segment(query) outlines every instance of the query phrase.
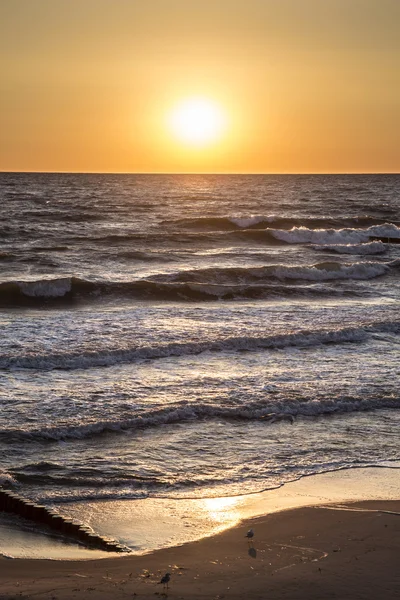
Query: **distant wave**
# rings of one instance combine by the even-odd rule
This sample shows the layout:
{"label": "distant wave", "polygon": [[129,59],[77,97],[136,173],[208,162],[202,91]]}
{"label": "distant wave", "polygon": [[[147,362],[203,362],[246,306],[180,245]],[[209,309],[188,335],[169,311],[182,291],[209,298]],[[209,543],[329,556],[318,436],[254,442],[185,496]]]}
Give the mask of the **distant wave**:
{"label": "distant wave", "polygon": [[56,209],[51,212],[49,209],[43,209],[39,208],[36,210],[28,210],[24,211],[24,217],[32,220],[36,219],[42,223],[47,221],[65,223],[65,222],[72,223],[80,223],[106,220],[109,215],[103,215],[93,212],[86,212],[74,210],[75,211],[56,210]]}
{"label": "distant wave", "polygon": [[[124,259],[129,260],[147,262],[172,262],[178,260],[179,256],[175,253],[168,252],[153,252],[149,251],[147,252],[143,251],[127,250],[122,251],[115,252],[115,257]],[[105,255],[108,259],[110,257],[110,253],[106,253]]]}
{"label": "distant wave", "polygon": [[196,302],[222,300],[237,300],[302,296],[340,296],[344,294],[356,296],[361,292],[345,290],[336,290],[320,284],[297,285],[265,283],[241,284],[229,284],[167,282],[144,280],[121,283],[116,282],[100,283],[95,283],[75,278],[56,280],[46,280],[35,282],[28,286],[16,282],[11,282],[0,284],[0,306],[9,307],[62,306],[77,302],[89,303],[94,301],[98,302],[108,298],[145,301],[150,300],[164,302],[170,301],[183,302]]}
{"label": "distant wave", "polygon": [[306,227],[295,227],[288,231],[280,230],[271,230],[272,235],[278,239],[290,244],[310,243],[315,244],[357,244],[365,242],[369,242],[370,237],[378,236],[392,238],[400,238],[400,227],[393,224],[387,224],[380,225],[374,225],[368,228],[364,229],[345,228],[341,229],[310,229]]}
{"label": "distant wave", "polygon": [[[115,233],[105,233],[100,235],[94,231],[89,237],[82,234],[76,234],[66,237],[68,244],[89,241],[97,246],[121,246],[125,248],[134,244],[145,244],[146,248],[172,247],[176,253],[183,245],[189,245],[194,248],[205,245],[209,246],[218,243],[256,243],[265,246],[272,246],[292,244],[358,244],[370,242],[370,237],[379,237],[400,238],[400,227],[392,223],[373,225],[367,228],[356,227],[342,228],[338,227],[327,228],[329,224],[322,220],[313,220],[313,224],[319,224],[320,228],[305,227],[304,225],[291,227],[292,223],[287,223],[286,229],[281,220],[264,222],[265,227],[240,227],[228,219],[223,221],[226,226],[182,229],[178,224],[170,228],[166,225],[162,232],[153,230],[148,232],[138,231]],[[248,220],[242,220],[242,225],[249,225]]]}
{"label": "distant wave", "polygon": [[82,351],[53,351],[48,353],[20,352],[16,355],[0,354],[0,369],[39,369],[43,370],[64,369],[83,369],[135,362],[146,359],[157,359],[166,357],[194,355],[206,352],[221,352],[254,351],[265,349],[280,349],[288,347],[310,347],[323,344],[359,343],[367,340],[369,335],[384,333],[396,334],[400,333],[400,321],[385,321],[356,327],[329,329],[302,330],[286,334],[259,336],[228,337],[220,339],[212,339],[199,342],[175,342],[152,345],[137,345]]}
{"label": "distant wave", "polygon": [[[234,228],[243,229],[252,229],[250,228],[263,229],[272,227],[287,230],[294,228],[325,229],[332,228],[338,229],[347,228],[360,228],[374,226],[380,226],[386,223],[384,220],[373,216],[335,217],[282,217],[274,215],[268,216],[252,216],[210,217],[201,217],[180,219],[176,221],[165,221],[164,224],[178,228],[186,228],[197,229],[205,231],[210,230],[215,230],[219,231],[230,230]],[[395,223],[400,226],[400,221]]]}
{"label": "distant wave", "polygon": [[347,279],[366,280],[383,275],[388,272],[393,263],[369,262],[362,262],[343,264],[336,261],[327,261],[310,265],[286,265],[282,264],[256,267],[225,267],[220,268],[214,267],[181,271],[176,274],[157,276],[153,277],[154,281],[172,282],[211,283],[219,284],[232,283],[249,283],[267,279],[290,280],[326,281],[337,279]]}
{"label": "distant wave", "polygon": [[317,245],[313,246],[314,250],[322,251],[339,253],[340,254],[363,255],[373,255],[380,254],[386,252],[387,247],[383,242],[376,241],[357,244],[335,244]]}
{"label": "distant wave", "polygon": [[[86,424],[63,426],[46,427],[34,429],[0,429],[0,438],[4,440],[39,440],[56,441],[70,439],[82,439],[94,437],[106,432],[122,432],[128,430],[142,429],[170,424],[182,423],[199,419],[211,419],[216,418],[230,420],[261,421],[267,426],[273,426],[275,422],[281,422],[284,417],[314,417],[333,414],[389,408],[400,408],[400,396],[395,397],[391,395],[366,399],[359,398],[334,398],[327,400],[311,401],[302,400],[287,402],[274,400],[266,394],[265,401],[261,407],[260,402],[248,403],[232,407],[222,407],[199,402],[191,405],[176,406],[145,411],[120,420],[103,420]],[[28,472],[19,478],[26,480],[31,478]],[[51,470],[45,468],[46,477],[51,477]],[[59,474],[59,483],[65,483],[63,476]]]}
{"label": "distant wave", "polygon": [[[261,298],[270,295],[294,295],[296,291],[290,282],[303,281],[318,283],[340,280],[367,280],[387,274],[391,269],[399,266],[396,261],[385,263],[368,261],[344,264],[334,261],[326,261],[310,265],[277,265],[243,268],[216,267],[181,271],[174,273],[130,281],[92,281],[74,277],[46,278],[29,281],[7,281],[0,284],[0,306],[33,306],[48,301],[92,300],[104,296],[110,296],[137,299],[157,299],[161,301],[194,301],[242,298]],[[322,294],[336,293],[334,290],[305,287],[297,289],[297,293]],[[273,282],[286,282],[277,287]]]}
{"label": "distant wave", "polygon": [[161,233],[157,231],[144,233],[140,232],[115,233],[100,235],[93,234],[89,237],[79,234],[74,234],[68,237],[68,242],[86,242],[88,241],[101,247],[106,244],[108,246],[120,246],[125,247],[132,244],[140,243],[157,248],[163,245],[172,246],[174,251],[182,245],[189,245],[194,247],[199,244],[212,245],[217,242],[252,241],[265,245],[286,245],[286,242],[277,238],[267,229],[242,229],[238,228],[233,231],[232,227],[228,230],[222,231],[218,230],[210,231],[183,231],[178,229],[170,231],[166,229]]}

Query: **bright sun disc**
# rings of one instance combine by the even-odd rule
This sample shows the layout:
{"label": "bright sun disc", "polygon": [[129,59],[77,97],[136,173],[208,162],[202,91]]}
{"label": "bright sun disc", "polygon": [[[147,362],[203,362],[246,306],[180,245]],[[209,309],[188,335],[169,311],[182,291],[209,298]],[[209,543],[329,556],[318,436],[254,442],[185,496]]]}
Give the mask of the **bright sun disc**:
{"label": "bright sun disc", "polygon": [[173,109],[169,119],[169,125],[173,135],[181,141],[189,144],[199,146],[211,143],[217,140],[222,134],[226,124],[226,119],[224,114],[220,107],[212,101],[204,98],[192,98],[181,103]]}

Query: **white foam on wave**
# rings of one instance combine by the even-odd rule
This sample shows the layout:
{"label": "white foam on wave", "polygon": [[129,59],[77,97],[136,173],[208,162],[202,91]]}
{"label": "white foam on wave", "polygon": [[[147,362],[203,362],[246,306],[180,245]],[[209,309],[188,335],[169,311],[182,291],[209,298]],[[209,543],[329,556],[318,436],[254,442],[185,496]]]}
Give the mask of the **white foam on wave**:
{"label": "white foam on wave", "polygon": [[274,219],[274,217],[254,216],[253,215],[249,217],[230,217],[229,220],[234,224],[241,228],[246,229],[254,225],[256,225],[262,222],[272,222]]}
{"label": "white foam on wave", "polygon": [[336,244],[357,244],[369,241],[370,236],[378,236],[392,238],[400,238],[400,228],[392,224],[385,224],[383,225],[375,225],[365,229],[356,229],[352,228],[338,229],[311,229],[304,227],[295,227],[288,231],[271,229],[270,232],[275,238],[288,243]]}
{"label": "white foam on wave", "polygon": [[334,261],[328,262],[320,263],[309,266],[298,266],[294,267],[286,266],[278,266],[274,269],[276,278],[285,279],[299,279],[315,281],[322,281],[344,279],[366,280],[383,275],[389,271],[390,267],[386,264],[374,262],[355,263],[347,265],[343,265]]}
{"label": "white foam on wave", "polygon": [[336,252],[340,254],[361,255],[374,255],[386,252],[387,248],[383,242],[375,241],[358,244],[335,244],[317,245],[313,246],[313,249],[319,251],[331,251]]}
{"label": "white foam on wave", "polygon": [[46,279],[34,281],[15,282],[23,294],[30,297],[42,297],[51,298],[62,297],[71,291],[72,283],[71,278],[67,277],[68,278],[50,279]]}
{"label": "white foam on wave", "polygon": [[16,481],[12,475],[6,471],[2,469],[0,469],[0,486],[16,484]]}
{"label": "white foam on wave", "polygon": [[321,400],[305,400],[277,401],[272,399],[266,391],[265,401],[261,407],[259,401],[253,406],[246,403],[232,407],[222,407],[216,404],[200,403],[159,410],[151,410],[122,420],[106,421],[77,425],[14,430],[1,433],[27,439],[39,439],[51,441],[60,441],[70,439],[84,439],[99,435],[105,432],[115,432],[147,428],[181,423],[203,419],[213,419],[240,420],[261,422],[267,426],[273,426],[277,423],[286,422],[293,424],[297,417],[318,417],[318,416],[371,410],[400,408],[400,396],[389,395],[384,398],[336,398]]}
{"label": "white foam on wave", "polygon": [[367,339],[369,334],[386,332],[392,334],[400,333],[400,322],[383,322],[357,327],[352,327],[322,330],[308,330],[285,334],[265,336],[255,336],[231,337],[201,342],[178,342],[154,345],[136,346],[120,348],[107,348],[96,351],[76,352],[29,353],[25,354],[21,353],[17,356],[0,355],[0,368],[7,369],[39,369],[43,370],[64,369],[84,369],[96,367],[102,367],[151,359],[156,359],[175,356],[186,356],[200,354],[204,352],[219,352],[256,351],[262,349],[281,349],[292,346],[307,347],[323,344],[351,342],[361,342]]}
{"label": "white foam on wave", "polygon": [[383,275],[396,265],[395,261],[387,262],[368,261],[349,263],[343,263],[333,260],[328,260],[310,265],[299,264],[295,265],[281,264],[242,268],[228,267],[215,267],[203,269],[191,270],[169,274],[161,278],[154,277],[154,282],[161,281],[168,284],[175,283],[182,284],[182,280],[187,279],[186,285],[194,291],[202,291],[208,294],[217,296],[228,292],[227,286],[232,286],[232,292],[235,285],[242,286],[243,290],[248,286],[254,283],[261,283],[265,280],[275,278],[280,280],[289,279],[297,279],[315,281],[323,281],[335,279],[369,279]]}

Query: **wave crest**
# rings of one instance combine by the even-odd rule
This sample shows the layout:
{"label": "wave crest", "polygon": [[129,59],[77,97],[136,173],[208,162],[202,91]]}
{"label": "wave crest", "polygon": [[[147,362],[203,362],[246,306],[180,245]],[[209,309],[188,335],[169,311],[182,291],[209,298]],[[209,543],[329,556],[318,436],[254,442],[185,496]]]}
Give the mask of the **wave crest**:
{"label": "wave crest", "polygon": [[[259,402],[232,407],[221,407],[213,405],[199,403],[189,406],[176,406],[144,412],[123,420],[107,421],[106,420],[88,424],[31,429],[0,430],[0,437],[4,437],[8,440],[32,440],[57,441],[69,439],[85,439],[111,432],[117,433],[132,430],[143,429],[204,419],[213,419],[259,421],[271,426],[278,422],[287,421],[291,424],[296,417],[310,417],[387,408],[400,408],[400,397],[389,396],[382,398],[369,399],[351,398],[321,400],[317,402],[313,400],[299,400],[288,402],[270,400],[266,393],[266,399],[261,407]],[[25,479],[29,479],[29,473],[25,473]]]}
{"label": "wave crest", "polygon": [[278,239],[287,243],[298,244],[304,243],[321,244],[357,244],[370,241],[370,237],[375,237],[400,238],[400,227],[390,223],[386,223],[382,225],[374,225],[366,229],[356,229],[352,228],[336,229],[312,229],[305,227],[295,227],[288,231],[280,230],[276,229],[271,231],[272,235]]}
{"label": "wave crest", "polygon": [[98,298],[103,295],[113,295],[127,298],[169,300],[189,300],[194,301],[241,298],[258,298],[270,294],[293,294],[294,290],[282,285],[279,290],[271,288],[274,280],[283,282],[300,280],[312,282],[322,282],[334,280],[366,280],[386,274],[397,263],[363,262],[343,264],[333,261],[329,261],[310,265],[295,265],[291,266],[282,264],[248,268],[218,267],[180,271],[175,273],[130,281],[91,281],[75,277],[69,277],[50,279],[46,278],[30,281],[7,281],[0,284],[0,306],[21,306],[37,304],[46,301]]}
{"label": "wave crest", "polygon": [[373,255],[380,254],[386,252],[387,248],[383,242],[376,241],[357,244],[335,244],[317,245],[313,246],[313,249],[319,251],[335,252],[340,254],[361,255]]}
{"label": "wave crest", "polygon": [[[206,231],[228,231],[234,229],[266,229],[272,226],[278,229],[289,230],[293,228],[308,228],[312,230],[321,229],[328,229],[359,228],[385,225],[384,220],[376,217],[366,215],[349,217],[287,217],[275,215],[236,215],[220,217],[216,216],[212,217],[196,217],[181,219],[174,221],[164,221],[164,225],[177,229],[185,228]],[[400,223],[396,222],[393,225],[400,225]]]}
{"label": "wave crest", "polygon": [[292,346],[309,347],[321,344],[331,344],[349,342],[359,343],[367,339],[368,335],[376,333],[388,333],[395,334],[400,333],[400,322],[386,321],[380,323],[368,324],[362,326],[331,329],[304,330],[286,334],[258,336],[231,337],[201,342],[176,342],[154,345],[135,346],[120,348],[107,348],[96,351],[92,350],[84,352],[61,352],[20,354],[16,356],[4,355],[0,356],[0,369],[40,369],[44,370],[61,369],[82,369],[134,362],[146,359],[157,359],[167,357],[193,355],[209,352],[257,351],[264,349],[280,349]]}

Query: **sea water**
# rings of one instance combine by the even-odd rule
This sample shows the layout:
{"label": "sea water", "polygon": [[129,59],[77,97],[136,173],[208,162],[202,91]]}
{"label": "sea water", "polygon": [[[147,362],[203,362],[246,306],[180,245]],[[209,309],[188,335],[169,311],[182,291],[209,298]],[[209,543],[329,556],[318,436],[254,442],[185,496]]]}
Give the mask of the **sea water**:
{"label": "sea water", "polygon": [[57,505],[88,500],[156,498],[206,498],[256,493],[308,475],[351,467],[394,466],[400,458],[399,430],[400,418],[400,244],[386,242],[400,240],[400,175],[328,175],[297,176],[1,174],[0,179],[0,483],[36,501]]}

